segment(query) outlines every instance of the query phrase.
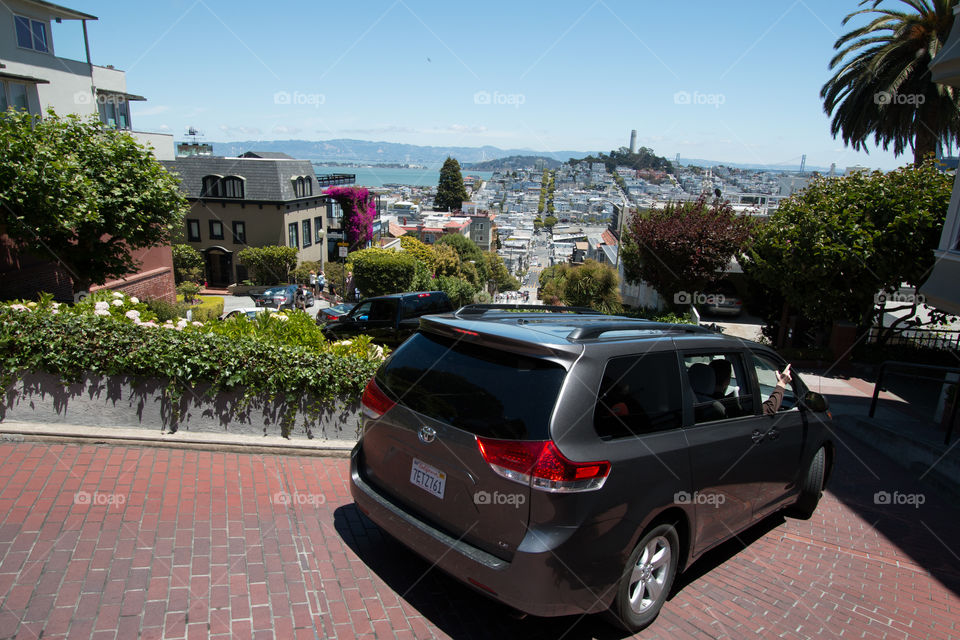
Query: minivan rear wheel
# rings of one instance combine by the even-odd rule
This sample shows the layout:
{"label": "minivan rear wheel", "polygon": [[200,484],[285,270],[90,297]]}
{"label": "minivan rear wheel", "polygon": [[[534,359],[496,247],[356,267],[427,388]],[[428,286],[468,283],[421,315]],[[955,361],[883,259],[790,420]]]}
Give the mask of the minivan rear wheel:
{"label": "minivan rear wheel", "polygon": [[674,527],[669,524],[660,524],[647,532],[641,539],[631,554],[617,588],[617,594],[609,612],[617,625],[634,632],[648,626],[658,615],[670,591],[677,572],[679,553],[679,538]]}

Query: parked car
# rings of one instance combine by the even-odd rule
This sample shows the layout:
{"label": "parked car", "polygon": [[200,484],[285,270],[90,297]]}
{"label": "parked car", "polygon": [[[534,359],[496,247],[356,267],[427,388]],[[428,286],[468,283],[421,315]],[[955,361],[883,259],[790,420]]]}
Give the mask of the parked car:
{"label": "parked car", "polygon": [[258,315],[264,313],[273,313],[277,310],[264,307],[245,307],[232,310],[219,316],[219,320],[224,320],[242,315],[243,315],[252,320]]}
{"label": "parked car", "polygon": [[731,287],[721,287],[716,292],[705,295],[704,306],[706,313],[713,315],[736,316],[740,315],[743,309],[742,301],[736,290]]}
{"label": "parked car", "polygon": [[[282,285],[269,288],[254,298],[255,304],[259,307],[272,307],[278,309],[292,309],[296,308],[296,294],[298,287],[297,285]],[[307,307],[312,307],[315,303],[314,294],[305,288],[306,304]]]}
{"label": "parked car", "polygon": [[338,321],[352,309],[356,306],[356,303],[341,303],[336,305],[319,311],[316,317],[316,321],[318,325],[322,325],[328,322],[334,322]]}
{"label": "parked car", "polygon": [[452,312],[454,307],[445,292],[439,291],[422,291],[392,294],[364,299],[336,322],[328,323],[323,326],[323,333],[329,340],[341,340],[357,335],[369,335],[375,342],[391,346],[399,345],[416,332],[420,325],[420,318],[425,315]]}
{"label": "parked car", "polygon": [[351,457],[351,491],[359,510],[394,538],[479,593],[527,613],[543,616],[606,612],[620,625],[635,632],[655,619],[678,573],[700,556],[774,512],[788,507],[801,518],[813,514],[830,471],[835,449],[826,401],[794,376],[775,415],[764,415],[762,407],[786,363],[768,347],[699,328],[604,315],[590,311],[559,313],[558,308],[510,305],[474,305],[446,314],[422,317],[420,330],[389,356],[368,384],[362,398],[363,433]]}

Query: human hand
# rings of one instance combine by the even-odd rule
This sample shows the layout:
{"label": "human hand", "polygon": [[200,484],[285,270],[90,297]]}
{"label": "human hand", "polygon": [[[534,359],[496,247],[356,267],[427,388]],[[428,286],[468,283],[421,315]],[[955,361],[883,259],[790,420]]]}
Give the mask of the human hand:
{"label": "human hand", "polygon": [[790,370],[792,365],[788,363],[785,368],[782,372],[777,372],[777,386],[781,386],[784,387],[792,381],[791,371]]}

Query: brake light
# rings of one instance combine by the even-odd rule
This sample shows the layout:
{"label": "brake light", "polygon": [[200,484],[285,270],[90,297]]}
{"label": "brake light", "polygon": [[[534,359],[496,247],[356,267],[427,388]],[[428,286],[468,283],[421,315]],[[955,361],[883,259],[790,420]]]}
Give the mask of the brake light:
{"label": "brake light", "polygon": [[591,462],[574,462],[563,456],[553,441],[515,441],[484,438],[477,437],[477,441],[481,454],[494,471],[507,479],[548,492],[571,492],[596,490],[602,487],[610,470],[609,461]]}
{"label": "brake light", "polygon": [[362,395],[361,404],[364,416],[371,419],[376,419],[382,416],[393,407],[396,403],[387,396],[378,386],[372,377],[367,384]]}

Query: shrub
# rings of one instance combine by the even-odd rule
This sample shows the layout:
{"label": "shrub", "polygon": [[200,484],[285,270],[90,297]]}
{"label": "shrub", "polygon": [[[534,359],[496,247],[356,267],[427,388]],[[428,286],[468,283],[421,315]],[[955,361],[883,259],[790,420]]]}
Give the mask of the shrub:
{"label": "shrub", "polygon": [[305,284],[309,284],[309,276],[311,270],[318,274],[323,270],[323,264],[319,261],[303,261],[293,271],[291,275],[295,283]]}
{"label": "shrub", "polygon": [[353,264],[354,282],[356,287],[366,296],[374,296],[410,290],[416,273],[416,261],[410,254],[374,248],[356,252],[350,256]]}
{"label": "shrub", "polygon": [[187,281],[198,282],[203,282],[204,264],[204,259],[202,254],[192,246],[185,244],[174,244],[171,246],[172,252],[175,280],[177,284]]}
{"label": "shrub", "polygon": [[[333,400],[358,401],[365,385],[383,359],[383,351],[370,345],[365,337],[344,343],[313,342],[309,339],[296,340],[295,335],[309,336],[309,319],[296,318],[297,313],[282,321],[279,314],[252,322],[242,318],[223,323],[171,323],[162,328],[151,321],[139,323],[128,314],[116,315],[110,310],[98,316],[90,310],[104,310],[95,304],[105,302],[118,309],[133,300],[123,297],[121,306],[100,299],[80,309],[55,304],[49,296],[38,303],[0,305],[0,374],[5,388],[21,370],[41,371],[60,376],[66,382],[76,382],[86,374],[141,376],[168,379],[167,396],[173,400],[200,383],[210,383],[212,393],[245,388],[245,402],[256,395],[286,399],[290,406],[281,425],[283,435],[287,437],[302,397],[311,399],[309,411],[317,414]],[[281,323],[293,323],[288,330],[278,327]]]}
{"label": "shrub", "polygon": [[287,281],[289,273],[297,266],[297,251],[294,247],[278,246],[267,246],[263,247],[248,247],[240,251],[237,255],[239,262],[247,267],[251,275],[251,279],[258,285],[275,285]]}
{"label": "shrub", "polygon": [[473,303],[476,290],[468,281],[457,278],[445,276],[436,277],[436,284],[438,289],[446,293],[455,307],[459,307],[464,305]]}
{"label": "shrub", "polygon": [[217,320],[219,316],[223,314],[224,304],[223,298],[219,297],[207,297],[201,300],[200,304],[191,307],[192,313],[192,317],[194,321],[205,322],[213,320]]}
{"label": "shrub", "polygon": [[155,315],[158,322],[165,322],[169,320],[176,320],[180,318],[185,318],[187,309],[189,309],[189,305],[183,302],[171,303],[161,299],[157,298],[155,299],[148,299],[144,300],[145,306]]}
{"label": "shrub", "polygon": [[197,299],[201,288],[201,286],[195,282],[189,281],[185,281],[176,287],[177,292],[182,295],[185,302],[191,303]]}

